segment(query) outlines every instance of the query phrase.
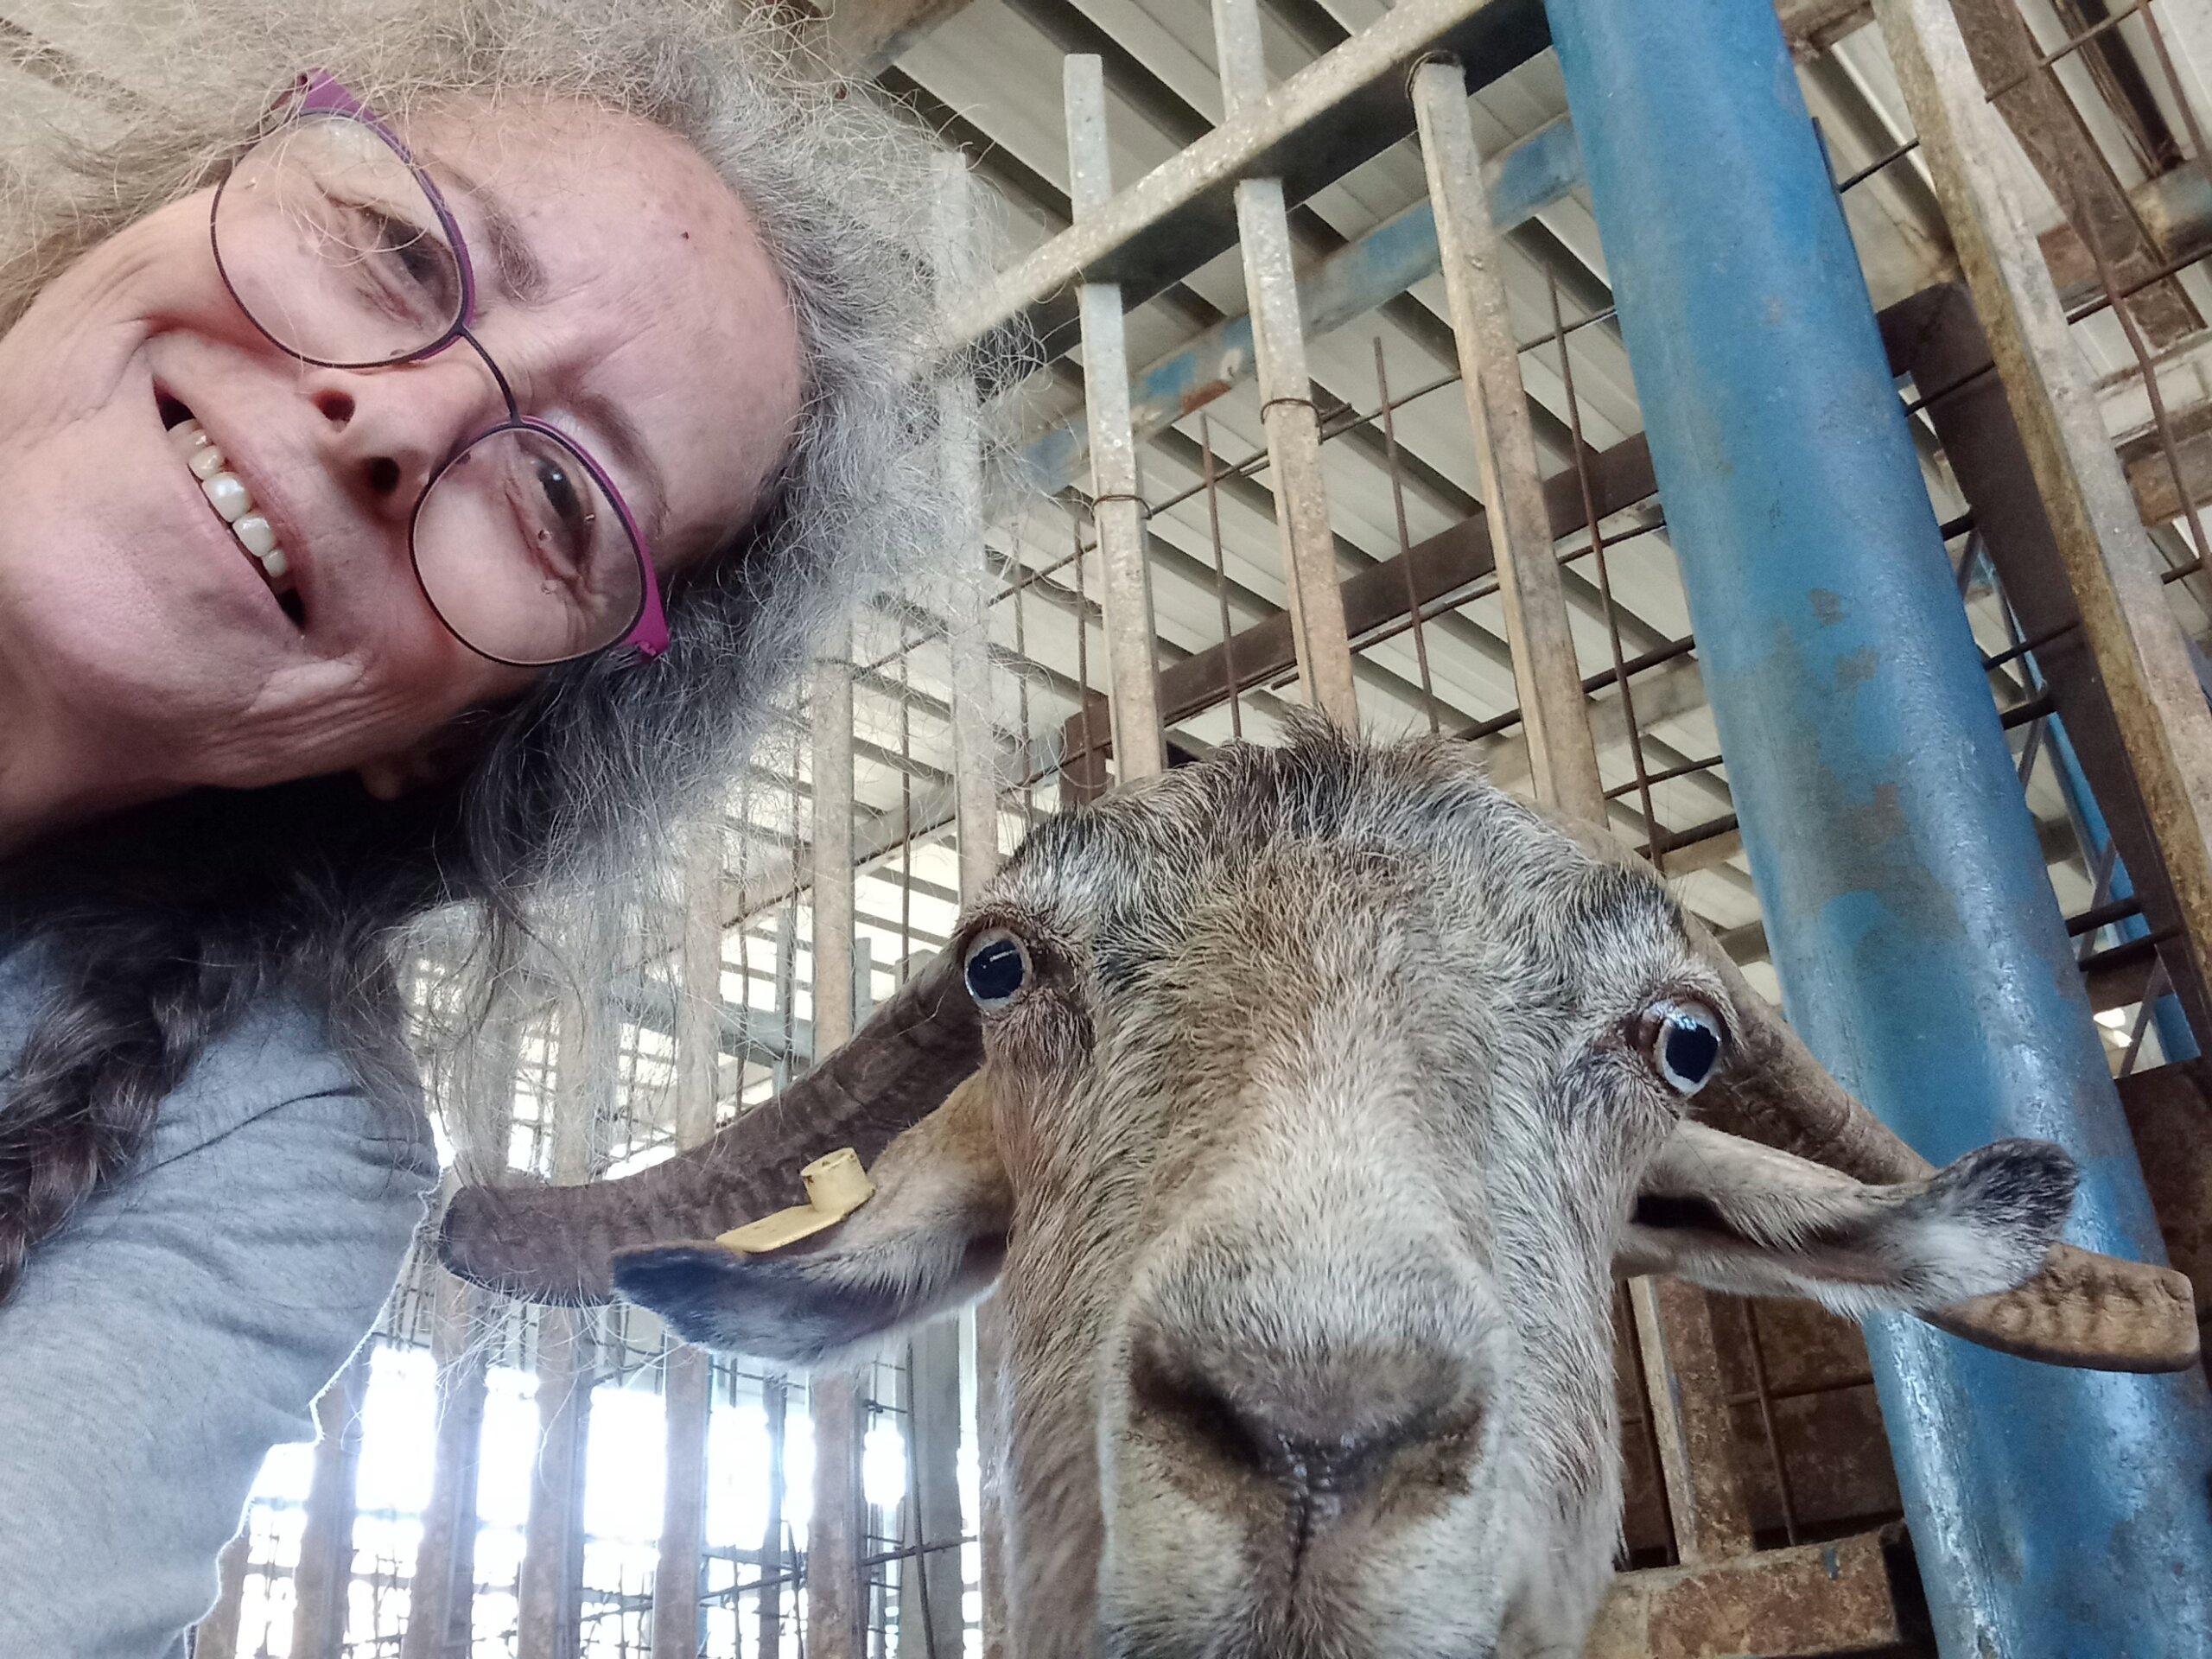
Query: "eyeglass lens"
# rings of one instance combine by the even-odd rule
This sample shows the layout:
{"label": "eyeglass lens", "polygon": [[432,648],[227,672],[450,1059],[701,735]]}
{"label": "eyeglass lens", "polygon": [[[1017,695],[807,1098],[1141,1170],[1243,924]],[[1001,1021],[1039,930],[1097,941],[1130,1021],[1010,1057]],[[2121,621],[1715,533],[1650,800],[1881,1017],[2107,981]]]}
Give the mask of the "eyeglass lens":
{"label": "eyeglass lens", "polygon": [[[253,322],[288,353],[319,365],[367,368],[419,356],[454,335],[463,319],[462,262],[414,169],[374,130],[358,120],[315,115],[292,122],[251,149],[223,185],[214,209],[214,247],[226,282]],[[536,666],[586,655],[624,637],[644,607],[640,556],[621,516],[575,448],[541,428],[505,426],[474,441],[436,474],[415,513],[415,565],[427,596],[447,626],[471,648],[501,661]]]}
{"label": "eyeglass lens", "polygon": [[453,631],[482,653],[508,663],[535,664],[567,660],[620,639],[635,622],[644,601],[640,562],[620,518],[574,449],[538,429],[507,427],[497,429],[470,445],[436,477],[417,510],[413,534],[417,571],[427,595]]}
{"label": "eyeglass lens", "polygon": [[324,365],[368,365],[406,359],[445,338],[460,321],[463,296],[461,263],[414,171],[373,130],[357,121],[322,116],[295,121],[255,146],[226,181],[216,210],[215,237],[226,277],[249,315],[276,342],[297,356]]}

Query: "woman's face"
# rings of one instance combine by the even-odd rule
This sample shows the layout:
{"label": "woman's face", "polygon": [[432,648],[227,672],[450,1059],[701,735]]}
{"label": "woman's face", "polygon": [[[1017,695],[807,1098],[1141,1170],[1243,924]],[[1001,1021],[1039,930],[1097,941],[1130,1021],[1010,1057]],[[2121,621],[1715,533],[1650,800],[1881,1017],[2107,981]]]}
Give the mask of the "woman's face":
{"label": "woman's face", "polygon": [[[247,320],[221,280],[209,245],[209,191],[159,211],[103,244],[54,282],[0,345],[0,691],[10,723],[41,722],[122,797],[208,784],[249,786],[351,768],[397,787],[430,736],[461,710],[519,691],[531,673],[486,661],[450,635],[424,599],[410,564],[410,520],[426,480],[461,446],[507,414],[493,379],[465,345],[418,363],[367,372],[308,367],[277,349]],[[782,454],[798,414],[797,335],[779,278],[743,207],[687,144],[652,125],[573,102],[519,100],[459,106],[405,124],[403,137],[448,199],[480,273],[474,334],[510,379],[523,411],[568,433],[607,467],[640,524],[663,578],[703,554],[747,514]],[[183,407],[207,433],[284,549],[296,598],[283,602],[209,502],[164,424]]]}

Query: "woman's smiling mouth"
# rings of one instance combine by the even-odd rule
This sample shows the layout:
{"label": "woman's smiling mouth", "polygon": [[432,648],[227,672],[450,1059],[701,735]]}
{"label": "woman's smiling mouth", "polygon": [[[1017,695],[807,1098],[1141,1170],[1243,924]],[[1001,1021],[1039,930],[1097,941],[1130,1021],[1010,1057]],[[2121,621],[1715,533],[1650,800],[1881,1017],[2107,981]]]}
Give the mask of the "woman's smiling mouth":
{"label": "woman's smiling mouth", "polygon": [[202,494],[278,600],[279,605],[296,626],[303,626],[303,613],[290,576],[289,561],[267,518],[257,511],[246,484],[227,467],[226,459],[185,405],[172,397],[161,398],[161,413],[173,448],[193,475]]}

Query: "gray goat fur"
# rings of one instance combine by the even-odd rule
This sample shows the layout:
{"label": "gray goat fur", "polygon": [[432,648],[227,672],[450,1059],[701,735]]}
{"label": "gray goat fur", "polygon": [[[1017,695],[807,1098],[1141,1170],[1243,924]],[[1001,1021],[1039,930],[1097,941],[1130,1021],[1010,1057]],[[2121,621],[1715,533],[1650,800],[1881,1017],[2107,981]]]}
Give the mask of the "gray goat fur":
{"label": "gray goat fur", "polygon": [[[1741,1015],[1665,888],[1639,867],[1603,859],[1489,783],[1459,744],[1369,745],[1307,721],[1281,749],[1237,745],[1036,829],[963,919],[953,950],[1010,934],[1027,954],[1021,993],[984,1015],[984,1068],[878,1161],[878,1196],[822,1239],[771,1257],[664,1249],[617,1261],[616,1282],[696,1341],[800,1363],[823,1363],[999,1285],[1013,1650],[1025,1659],[1521,1659],[1577,1654],[1610,1574],[1622,1503],[1610,1307],[1617,1257],[1849,1308],[1927,1306],[2009,1286],[2033,1273],[2066,1213],[2072,1166],[2053,1147],[2004,1142],[1916,1187],[1877,1188],[1694,1125],[1642,1046],[1653,1005],[1700,1007],[1726,1032]],[[1632,1220],[1654,1171],[1666,1174],[1671,1208]]]}

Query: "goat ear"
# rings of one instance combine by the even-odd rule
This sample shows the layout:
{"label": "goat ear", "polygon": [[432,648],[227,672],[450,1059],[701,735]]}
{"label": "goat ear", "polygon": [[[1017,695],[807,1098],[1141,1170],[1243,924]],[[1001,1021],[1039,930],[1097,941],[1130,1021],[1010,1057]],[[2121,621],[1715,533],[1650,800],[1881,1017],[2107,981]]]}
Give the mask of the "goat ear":
{"label": "goat ear", "polygon": [[613,1282],[622,1296],[657,1312],[686,1341],[804,1369],[830,1362],[895,1331],[917,1325],[981,1295],[996,1278],[1011,1223],[1012,1193],[996,1146],[987,1095],[980,1075],[963,1083],[938,1109],[892,1141],[871,1173],[876,1193],[847,1219],[815,1237],[772,1254],[745,1255],[711,1243],[633,1247],[615,1252]]}
{"label": "goat ear", "polygon": [[2048,1142],[2013,1139],[1980,1147],[1923,1180],[1892,1185],[1867,1186],[1817,1164],[1694,1123],[1684,1122],[1647,1170],[1614,1262],[1619,1274],[1670,1273],[1711,1288],[1742,1294],[1808,1297],[1850,1317],[1881,1310],[1923,1312],[2016,1287],[2039,1270],[2068,1214],[2078,1178],[2065,1152]]}

